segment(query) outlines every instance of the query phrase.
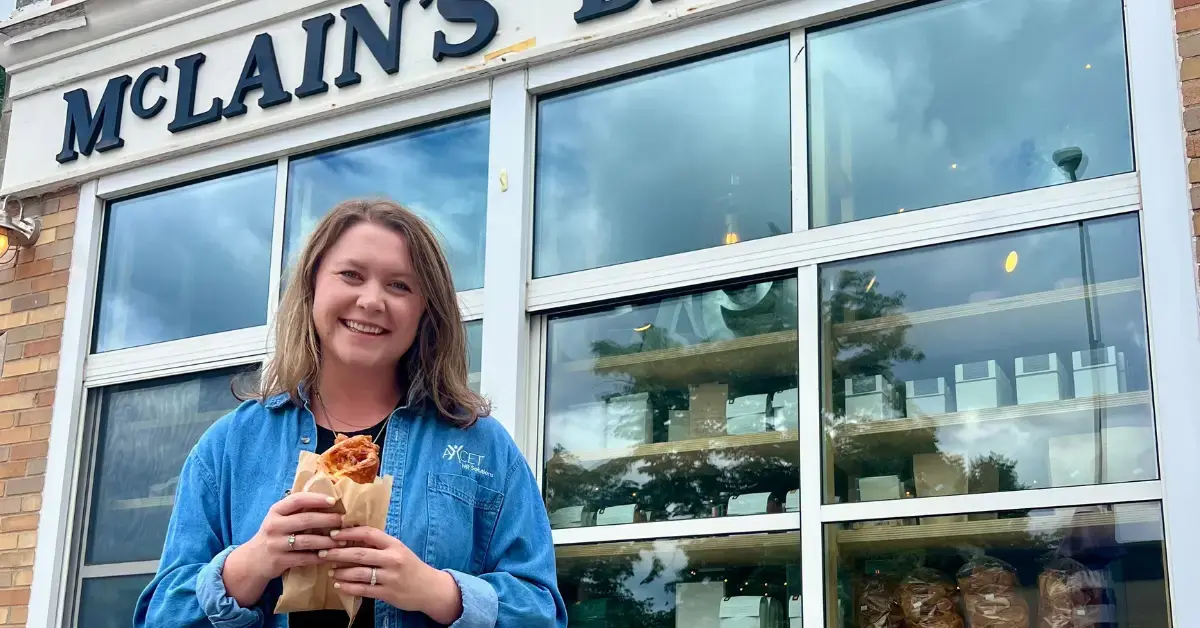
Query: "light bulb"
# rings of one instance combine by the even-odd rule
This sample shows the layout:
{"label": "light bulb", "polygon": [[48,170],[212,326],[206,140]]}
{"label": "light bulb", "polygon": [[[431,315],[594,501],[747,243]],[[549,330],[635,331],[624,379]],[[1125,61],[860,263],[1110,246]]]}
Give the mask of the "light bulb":
{"label": "light bulb", "polygon": [[0,230],[0,255],[4,254],[9,248],[10,243],[10,239],[8,234],[6,230]]}
{"label": "light bulb", "polygon": [[1010,273],[1014,272],[1019,262],[1019,257],[1017,251],[1011,251],[1007,256],[1004,263],[1005,272]]}

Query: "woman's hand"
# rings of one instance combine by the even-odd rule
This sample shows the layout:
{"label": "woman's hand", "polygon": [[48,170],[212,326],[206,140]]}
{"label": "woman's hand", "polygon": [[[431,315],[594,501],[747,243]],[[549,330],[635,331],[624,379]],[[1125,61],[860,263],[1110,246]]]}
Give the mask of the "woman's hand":
{"label": "woman's hand", "polygon": [[[338,590],[351,595],[378,599],[403,610],[424,613],[436,622],[447,625],[457,620],[462,614],[461,592],[453,577],[424,563],[400,541],[377,529],[366,527],[332,531],[331,535],[339,542],[347,542],[355,546],[331,549],[320,552],[320,556],[335,567],[331,572]],[[371,584],[374,569],[375,585]]]}
{"label": "woman's hand", "polygon": [[310,531],[336,529],[342,525],[342,514],[322,512],[334,504],[334,499],[321,494],[300,492],[289,495],[272,506],[255,536],[228,555],[222,574],[227,593],[246,609],[258,601],[270,581],[279,577],[290,568],[323,563],[317,551],[338,547],[340,543],[326,535],[312,533]]}

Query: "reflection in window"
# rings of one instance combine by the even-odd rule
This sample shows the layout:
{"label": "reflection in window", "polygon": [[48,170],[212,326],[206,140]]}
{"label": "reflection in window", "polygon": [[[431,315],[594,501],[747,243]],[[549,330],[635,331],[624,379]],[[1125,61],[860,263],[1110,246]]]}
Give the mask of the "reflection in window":
{"label": "reflection in window", "polygon": [[697,294],[621,306],[598,312],[553,318],[549,321],[546,414],[545,499],[555,528],[785,512],[798,510],[796,281],[792,278],[731,286]]}
{"label": "reflection in window", "polygon": [[1165,574],[1162,515],[1158,503],[1123,504],[886,520],[827,525],[829,560],[837,585],[827,587],[829,624],[840,628],[922,626],[986,626],[996,628],[1133,628],[1166,628],[1170,626]]}
{"label": "reflection in window", "polygon": [[101,352],[263,325],[266,319],[276,168],[272,166],[113,203],[108,207],[95,328],[94,351]]}
{"label": "reflection in window", "polygon": [[482,288],[483,284],[489,133],[488,116],[478,116],[291,160],[289,170],[284,253],[289,266],[318,221],[338,203],[354,198],[389,198],[402,204],[422,217],[439,235],[452,271],[456,289],[461,291]]}
{"label": "reflection in window", "polygon": [[788,533],[614,543],[557,547],[559,586],[568,607],[569,626],[585,628],[695,628],[723,626],[799,626],[801,606],[799,533]]}
{"label": "reflection in window", "polygon": [[231,379],[243,369],[232,369],[108,387],[100,390],[98,404],[99,442],[93,479],[85,564],[92,565],[157,560],[162,549],[182,466],[191,449],[211,424],[238,406],[231,392]]}
{"label": "reflection in window", "polygon": [[480,389],[481,355],[482,351],[482,321],[477,320],[468,322],[465,325],[467,335],[468,349],[468,382],[471,389],[478,393]]}
{"label": "reflection in window", "polygon": [[951,0],[810,33],[808,39],[812,225],[822,226],[1132,171],[1133,157],[1121,0]]}
{"label": "reflection in window", "polygon": [[153,574],[84,579],[77,614],[77,628],[127,628],[133,618],[137,601],[141,593],[153,578]]}
{"label": "reflection in window", "polygon": [[1137,216],[1132,215],[1077,223],[832,264],[821,267],[823,330],[822,399],[830,473],[825,479],[826,501],[866,501],[1151,480],[1158,478],[1143,300]]}
{"label": "reflection in window", "polygon": [[788,42],[777,42],[543,100],[539,103],[534,234],[534,277],[540,277],[634,261],[765,237],[791,230],[790,79]]}

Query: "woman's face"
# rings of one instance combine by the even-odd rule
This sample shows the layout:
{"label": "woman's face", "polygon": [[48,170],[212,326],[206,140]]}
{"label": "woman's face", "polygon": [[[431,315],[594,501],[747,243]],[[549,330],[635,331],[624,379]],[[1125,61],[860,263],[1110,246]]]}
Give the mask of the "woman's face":
{"label": "woman's face", "polygon": [[425,304],[422,287],[418,284],[406,237],[389,229],[367,222],[361,222],[347,229],[326,253],[316,272],[314,289],[313,318],[320,341],[323,359],[354,368],[393,368],[414,342]]}

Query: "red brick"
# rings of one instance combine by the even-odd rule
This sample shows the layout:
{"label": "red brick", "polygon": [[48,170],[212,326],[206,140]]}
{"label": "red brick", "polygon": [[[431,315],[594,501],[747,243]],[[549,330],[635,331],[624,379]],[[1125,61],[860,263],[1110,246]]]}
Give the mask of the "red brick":
{"label": "red brick", "polygon": [[50,433],[50,426],[45,424],[31,426],[31,442],[45,441],[48,440]]}
{"label": "red brick", "polygon": [[35,405],[40,408],[52,406],[53,404],[55,395],[53,390],[46,390],[37,393],[35,397]]}
{"label": "red brick", "polygon": [[45,441],[41,442],[30,442],[15,444],[10,447],[10,460],[27,460],[47,456],[48,452],[48,442]]}
{"label": "red brick", "polygon": [[56,228],[56,233],[59,238],[72,238],[75,231],[75,225],[72,223],[60,226]]}
{"label": "red brick", "polygon": [[13,427],[18,417],[17,413],[4,413],[0,415],[0,429],[5,429]]}
{"label": "red brick", "polygon": [[22,502],[24,498],[18,497],[12,497],[8,498],[0,498],[0,515],[13,514],[22,512]]}
{"label": "red brick", "polygon": [[47,458],[37,458],[28,461],[27,473],[30,475],[40,475],[45,473],[47,465]]}
{"label": "red brick", "polygon": [[1176,23],[1177,33],[1183,33],[1200,29],[1200,8],[1195,7],[1176,12]]}
{"label": "red brick", "polygon": [[31,428],[27,427],[15,427],[12,428],[0,430],[0,444],[10,444],[26,442],[30,441],[31,437]]}
{"label": "red brick", "polygon": [[44,327],[41,323],[36,325],[25,325],[11,330],[6,333],[8,343],[22,342],[39,339],[43,337]]}
{"label": "red brick", "polygon": [[24,567],[33,565],[34,557],[34,550],[27,550],[25,551],[17,551],[0,553],[0,568]]}
{"label": "red brick", "polygon": [[57,337],[48,339],[26,343],[24,347],[23,357],[31,357],[55,353],[59,351],[62,339]]}
{"label": "red brick", "polygon": [[24,477],[26,474],[27,462],[23,461],[0,463],[0,478],[11,478]]}
{"label": "red brick", "polygon": [[20,378],[9,378],[7,379],[0,379],[0,395],[6,395],[20,392]]}
{"label": "red brick", "polygon": [[32,280],[20,280],[0,285],[0,299],[7,299],[28,294],[32,291]]}
{"label": "red brick", "polygon": [[60,238],[53,242],[35,247],[35,259],[41,260],[69,254],[73,243],[72,238]]}
{"label": "red brick", "polygon": [[39,514],[26,514],[22,515],[6,517],[0,520],[0,531],[7,532],[36,530],[39,518]]}
{"label": "red brick", "polygon": [[33,249],[27,248],[18,250],[17,261],[18,264],[27,264],[36,260],[36,253]]}
{"label": "red brick", "polygon": [[44,333],[44,338],[52,338],[61,336],[63,329],[64,322],[61,319],[56,321],[50,321],[45,324]]}
{"label": "red brick", "polygon": [[51,257],[52,265],[53,272],[65,271],[70,268],[70,255],[64,255],[52,258]]}
{"label": "red brick", "polygon": [[13,361],[21,359],[24,355],[24,347],[22,343],[10,343],[5,348],[3,355],[5,361]]}
{"label": "red brick", "polygon": [[1176,9],[1181,9],[1199,4],[1200,4],[1200,0],[1174,0],[1174,4]]}
{"label": "red brick", "polygon": [[5,495],[9,496],[30,494],[35,493],[40,493],[44,485],[44,476],[29,477],[7,480],[5,490]]}
{"label": "red brick", "polygon": [[[49,274],[53,271],[53,259],[44,259],[17,266],[17,278],[22,279],[36,277]],[[40,291],[48,288],[36,289]],[[51,286],[55,288],[61,286]]]}
{"label": "red brick", "polygon": [[30,294],[14,298],[12,302],[12,311],[17,312],[31,310],[43,307],[49,305],[49,292],[40,292],[38,293]]}
{"label": "red brick", "polygon": [[1182,87],[1183,98],[1185,107],[1200,105],[1200,79],[1183,82]]}
{"label": "red brick", "polygon": [[[39,277],[31,282],[31,292],[37,292],[46,291],[67,286],[69,279],[69,272],[61,271],[47,276]],[[42,264],[53,260],[41,260],[33,264]],[[46,272],[50,272],[48,265]]]}
{"label": "red brick", "polygon": [[49,423],[52,419],[52,408],[46,407],[33,410],[28,410],[20,412],[16,420],[17,425],[24,426],[42,425]]}
{"label": "red brick", "polygon": [[10,589],[0,589],[0,606],[10,606],[27,605],[29,601],[30,591],[28,588],[14,588]]}
{"label": "red brick", "polygon": [[49,371],[25,376],[20,378],[20,391],[28,391],[45,389],[55,387],[57,375],[56,371]]}

